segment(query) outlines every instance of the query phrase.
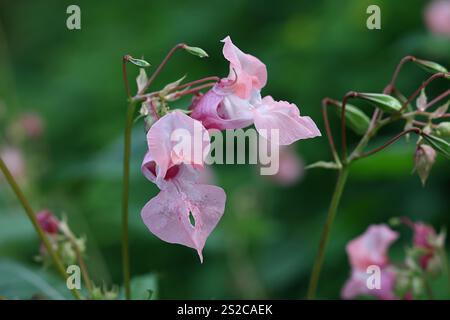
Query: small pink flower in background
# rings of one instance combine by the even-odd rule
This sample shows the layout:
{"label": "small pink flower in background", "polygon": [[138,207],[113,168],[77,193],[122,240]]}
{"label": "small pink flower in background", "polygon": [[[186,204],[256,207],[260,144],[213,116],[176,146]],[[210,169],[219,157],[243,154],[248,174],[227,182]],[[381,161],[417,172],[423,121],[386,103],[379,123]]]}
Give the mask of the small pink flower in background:
{"label": "small pink flower in background", "polygon": [[279,153],[279,168],[278,172],[274,175],[269,176],[271,179],[280,185],[285,186],[289,186],[294,184],[299,181],[302,177],[304,173],[304,165],[302,160],[298,154],[294,150],[289,147],[281,147]]}
{"label": "small pink flower in background", "polygon": [[[206,144],[203,138],[206,131],[198,121],[192,119],[180,112],[175,111],[168,114],[157,121],[151,128],[148,133],[149,150],[144,159],[142,166],[142,171],[145,177],[157,184],[161,191],[144,206],[141,213],[141,217],[149,230],[163,241],[180,244],[193,248],[197,251],[201,261],[203,261],[202,251],[207,238],[219,221],[224,211],[226,196],[224,190],[215,186],[198,183],[198,169],[202,170],[204,152],[209,150],[209,136],[206,132],[208,140]],[[184,129],[181,136],[183,150],[177,150],[172,138],[175,130]],[[191,147],[195,149],[196,155],[201,157],[192,156],[184,152]],[[200,126],[198,134],[194,133],[196,125]],[[196,151],[194,144],[200,143]]]}
{"label": "small pink flower in background", "polygon": [[41,211],[36,215],[39,224],[43,230],[47,233],[51,235],[56,235],[59,231],[59,226],[60,222],[59,221],[49,210],[46,209]]}
{"label": "small pink flower in background", "polygon": [[27,137],[37,139],[41,137],[43,133],[44,129],[44,125],[42,119],[38,114],[30,112],[29,112],[22,114],[18,120],[22,127]]}
{"label": "small pink flower in background", "polygon": [[8,168],[14,178],[20,182],[24,180],[26,176],[25,167],[25,163],[24,158],[20,150],[12,147],[7,147],[0,150],[0,156]]}
{"label": "small pink flower in background", "polygon": [[429,225],[419,222],[414,223],[406,219],[406,224],[412,228],[414,233],[413,238],[413,245],[418,248],[424,249],[425,253],[420,257],[419,261],[420,265],[424,270],[428,270],[431,262],[435,258],[438,253],[439,246],[445,241],[443,235],[438,235],[433,227]]}
{"label": "small pink flower in background", "polygon": [[260,135],[267,139],[271,139],[271,130],[277,130],[279,135],[279,145],[288,145],[300,139],[307,139],[322,135],[310,117],[301,116],[296,105],[283,101],[276,101],[270,96],[262,98],[260,92],[267,82],[267,71],[265,66],[259,59],[244,53],[232,43],[231,39],[228,37],[223,40],[224,44],[223,55],[230,63],[230,73],[228,77],[222,80],[203,96],[194,98],[192,106],[192,117],[202,122],[207,129],[237,129],[246,127],[254,123]]}
{"label": "small pink flower in background", "polygon": [[[389,264],[388,250],[391,245],[398,237],[398,233],[392,230],[384,223],[379,225],[373,225],[368,228],[365,233],[348,243],[346,250],[348,255],[352,271],[350,279],[346,283],[342,291],[342,297],[345,299],[351,299],[359,295],[371,295],[381,299],[395,299],[393,292],[395,281],[395,273]],[[370,274],[366,273],[369,266],[376,266],[380,268],[381,272],[381,289],[369,289],[366,282]]]}
{"label": "small pink flower in background", "polygon": [[425,21],[426,25],[430,32],[440,35],[442,35],[450,38],[450,0],[435,0],[430,2],[427,6],[425,10]]}

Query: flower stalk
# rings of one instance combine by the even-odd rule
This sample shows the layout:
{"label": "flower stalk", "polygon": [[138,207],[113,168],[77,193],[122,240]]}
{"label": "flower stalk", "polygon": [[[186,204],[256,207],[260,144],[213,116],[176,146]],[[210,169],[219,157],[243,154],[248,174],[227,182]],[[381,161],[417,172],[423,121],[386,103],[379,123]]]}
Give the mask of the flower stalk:
{"label": "flower stalk", "polygon": [[339,171],[338,177],[329,208],[326,219],[321,236],[320,241],[318,252],[314,263],[310,280],[308,289],[307,298],[308,300],[314,299],[323,263],[327,245],[330,235],[331,230],[337,211],[347,179],[349,171],[348,165],[344,165]]}
{"label": "flower stalk", "polygon": [[[55,251],[45,233],[37,220],[36,216],[27,199],[19,186],[10,172],[3,160],[0,157],[0,169],[4,175],[8,183],[14,192],[24,209],[26,213],[37,233],[41,241],[44,245],[52,260],[58,272],[66,282],[68,278],[68,275],[65,270],[64,265],[61,260],[57,252]],[[80,293],[75,289],[70,289],[75,299],[79,300],[83,299]]]}

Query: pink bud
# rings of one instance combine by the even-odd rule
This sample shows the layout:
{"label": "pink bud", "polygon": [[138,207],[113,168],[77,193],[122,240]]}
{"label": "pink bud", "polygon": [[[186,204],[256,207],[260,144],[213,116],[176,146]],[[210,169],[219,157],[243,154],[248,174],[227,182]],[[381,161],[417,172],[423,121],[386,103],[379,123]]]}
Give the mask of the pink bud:
{"label": "pink bud", "polygon": [[436,152],[433,148],[429,146],[424,144],[417,145],[416,151],[414,157],[415,164],[415,168],[420,178],[423,185],[425,184],[435,160],[436,156]]}
{"label": "pink bud", "polygon": [[43,230],[47,233],[51,235],[54,235],[58,233],[59,229],[59,221],[49,210],[45,209],[37,213],[37,219],[39,224]]}
{"label": "pink bud", "polygon": [[428,29],[433,33],[445,36],[450,38],[450,0],[435,0],[428,4],[425,10],[425,22]]}

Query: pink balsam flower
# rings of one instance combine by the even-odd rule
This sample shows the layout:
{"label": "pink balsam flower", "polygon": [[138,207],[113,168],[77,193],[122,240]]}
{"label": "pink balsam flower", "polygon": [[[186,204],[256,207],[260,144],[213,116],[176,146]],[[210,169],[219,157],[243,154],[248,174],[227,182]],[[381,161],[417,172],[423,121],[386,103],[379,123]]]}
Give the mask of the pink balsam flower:
{"label": "pink balsam flower", "polygon": [[[196,250],[202,262],[203,260],[202,251],[207,238],[219,221],[224,211],[226,196],[224,191],[220,187],[198,183],[198,169],[202,169],[204,152],[209,149],[209,135],[207,144],[203,138],[206,130],[201,125],[198,121],[192,119],[180,112],[172,112],[158,120],[151,128],[147,136],[149,144],[149,149],[142,163],[142,171],[145,177],[157,184],[161,191],[144,206],[141,213],[141,217],[149,230],[163,241],[184,245]],[[175,135],[181,143],[181,148],[170,139]],[[194,150],[194,154],[187,154],[191,146]],[[192,147],[196,143],[200,143],[200,147]],[[175,132],[181,128],[184,132]],[[195,129],[200,124],[201,128]],[[195,135],[201,134],[200,138]],[[198,130],[197,134],[193,133]]]}
{"label": "pink balsam flower", "polygon": [[[392,230],[387,225],[382,224],[370,226],[365,233],[348,243],[346,250],[349,257],[349,260],[352,270],[350,279],[345,284],[341,294],[344,299],[351,299],[359,295],[371,295],[381,299],[395,299],[393,292],[395,281],[395,272],[389,263],[388,250],[391,245],[398,237],[398,233]],[[380,270],[380,288],[368,288],[367,280],[371,274],[367,269],[371,267],[378,267]]]}
{"label": "pink balsam flower", "polygon": [[275,129],[280,145],[288,145],[300,139],[305,139],[320,136],[320,132],[311,118],[301,116],[296,105],[283,101],[276,101],[270,96],[261,98],[261,90],[267,82],[267,71],[265,65],[258,59],[251,55],[244,53],[233,44],[230,37],[225,37],[224,42],[223,54],[230,63],[230,73],[228,77],[219,81],[214,87],[203,96],[194,98],[191,108],[193,118],[200,120],[207,129],[238,129],[254,124],[260,135],[270,140]]}

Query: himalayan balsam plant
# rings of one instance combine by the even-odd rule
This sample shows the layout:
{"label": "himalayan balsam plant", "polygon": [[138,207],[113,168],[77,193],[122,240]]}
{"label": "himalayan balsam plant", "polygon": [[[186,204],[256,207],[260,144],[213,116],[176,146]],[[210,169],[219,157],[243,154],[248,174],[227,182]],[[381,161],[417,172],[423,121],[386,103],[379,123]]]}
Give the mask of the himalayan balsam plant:
{"label": "himalayan balsam plant", "polygon": [[[141,165],[142,174],[161,190],[141,210],[142,220],[152,234],[166,242],[183,245],[195,250],[203,263],[203,251],[207,238],[216,227],[225,211],[226,203],[226,192],[218,186],[206,184],[202,178],[209,170],[205,160],[211,148],[211,131],[243,129],[253,124],[262,139],[282,149],[280,155],[290,157],[290,166],[297,167],[297,160],[289,155],[289,146],[298,140],[319,137],[321,133],[311,118],[300,114],[296,105],[285,101],[278,101],[270,96],[262,96],[261,92],[268,81],[266,65],[257,58],[244,52],[234,45],[230,37],[226,37],[223,41],[223,56],[230,63],[227,77],[210,76],[185,83],[183,78],[166,85],[161,90],[149,91],[154,81],[177,51],[185,51],[201,58],[209,56],[203,49],[182,43],[175,46],[149,77],[146,70],[152,67],[146,60],[124,55],[122,63],[125,88],[128,98],[124,138],[122,211],[122,255],[125,299],[131,299],[128,223],[130,159],[132,126],[139,120],[144,122],[146,130],[142,136],[148,147]],[[309,168],[320,167],[337,170],[339,174],[311,278],[308,297],[314,298],[327,243],[332,225],[351,165],[355,161],[380,151],[403,136],[415,133],[419,136],[414,157],[416,170],[424,184],[438,152],[450,157],[450,145],[443,139],[450,134],[449,123],[438,121],[449,116],[447,112],[448,102],[434,111],[430,109],[450,94],[450,89],[428,103],[425,93],[425,87],[435,79],[450,77],[446,69],[435,63],[408,56],[401,61],[390,83],[382,93],[348,92],[342,102],[328,98],[323,100],[323,113],[326,130],[334,161],[313,163]],[[0,158],[0,168],[23,206],[41,241],[39,260],[56,267],[63,278],[67,280],[66,266],[76,262],[80,266],[87,289],[87,299],[115,299],[119,297],[118,289],[99,288],[91,281],[84,261],[85,239],[76,237],[70,229],[65,219],[60,220],[46,209],[36,215],[5,163]],[[384,289],[374,295],[379,298],[392,298],[400,296],[393,291],[394,283],[407,283],[401,289],[405,298],[416,294],[409,286],[415,280],[411,262],[404,267],[393,266],[387,257],[387,251],[391,243],[398,238],[398,234],[385,225],[371,226],[365,234],[349,243],[347,250],[352,268],[352,273],[342,292],[343,298],[352,298],[362,294],[372,294],[363,287],[365,267],[372,264],[380,266],[383,277]],[[428,270],[435,260],[435,249],[443,251],[443,241],[431,229],[402,218],[403,223],[414,229],[414,247],[426,252],[418,262],[421,270]],[[406,61],[412,61],[434,74],[406,99],[394,85],[400,69]],[[382,127],[394,121],[404,121],[406,129],[382,146],[371,151],[363,151],[370,141]],[[340,156],[336,149],[327,114],[328,106],[336,107],[341,117],[342,151]],[[357,107],[347,104],[348,100],[357,98],[367,101],[376,107],[371,120]],[[349,156],[347,150],[346,131],[347,125],[363,137]],[[136,81],[137,93],[132,95],[126,70],[129,64],[136,65],[140,69]],[[172,109],[173,103],[186,96],[191,98],[184,109]],[[283,173],[273,178],[290,184],[290,176]],[[79,290],[71,289],[75,299],[86,299]],[[410,104],[418,95],[417,108]]]}
{"label": "himalayan balsam plant", "polygon": [[[420,59],[413,56],[405,56],[400,62],[395,70],[391,80],[382,93],[370,93],[350,91],[344,95],[342,101],[324,97],[322,101],[322,111],[329,144],[334,161],[330,162],[320,161],[309,166],[309,168],[322,168],[338,170],[338,177],[320,240],[319,249],[314,264],[310,280],[307,297],[312,300],[315,296],[317,287],[331,230],[351,166],[356,161],[373,155],[394,143],[402,137],[409,138],[410,134],[414,134],[418,137],[416,141],[416,149],[413,155],[415,165],[414,167],[424,186],[436,157],[436,153],[441,153],[445,158],[450,158],[450,144],[445,139],[450,137],[450,122],[445,121],[450,115],[447,111],[449,106],[448,96],[450,95],[449,88],[429,102],[425,92],[428,85],[438,79],[450,80],[450,74],[446,68],[434,62]],[[397,87],[396,82],[403,65],[408,62],[412,62],[431,74],[407,99]],[[403,122],[404,129],[384,144],[369,151],[365,150],[372,138],[384,127],[395,122]],[[328,117],[327,111],[330,106],[336,108],[341,119],[341,153],[337,150]],[[384,239],[378,248],[380,255],[390,243],[398,237],[384,228],[374,228],[368,230],[368,239],[375,230],[381,230]],[[347,126],[362,137],[349,155],[346,136]],[[366,102],[374,108],[371,119],[360,109],[347,102],[353,99],[359,99]],[[353,270],[357,270],[365,265],[353,263],[353,248],[361,242],[355,242],[347,248]],[[351,282],[344,290],[343,297],[353,297],[355,294]],[[384,280],[389,284],[388,278],[393,278],[393,273],[386,269]],[[389,298],[394,296],[388,294],[380,293],[378,297]],[[369,247],[363,250],[373,250]],[[385,263],[379,263],[380,268]],[[415,106],[413,102],[416,97]]]}

